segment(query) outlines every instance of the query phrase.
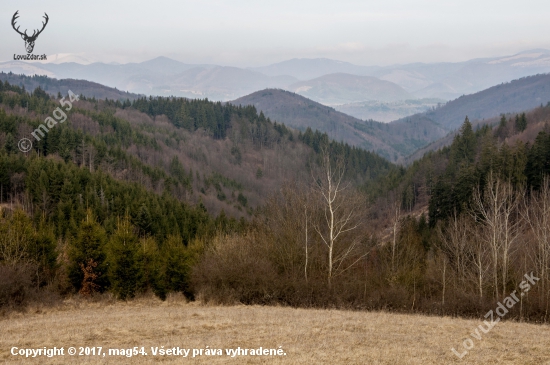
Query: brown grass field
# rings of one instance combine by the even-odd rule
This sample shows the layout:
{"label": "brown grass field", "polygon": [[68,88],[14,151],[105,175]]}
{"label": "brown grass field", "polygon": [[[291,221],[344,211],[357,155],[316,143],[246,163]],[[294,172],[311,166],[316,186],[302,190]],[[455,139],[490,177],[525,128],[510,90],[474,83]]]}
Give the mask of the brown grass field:
{"label": "brown grass field", "polygon": [[[480,340],[474,340],[474,348],[461,359],[452,354],[450,348],[463,349],[462,342],[482,321],[477,320],[397,314],[382,312],[361,312],[333,310],[296,309],[283,307],[239,306],[210,306],[197,303],[187,303],[182,299],[173,297],[164,303],[152,298],[141,298],[129,302],[68,300],[55,307],[31,307],[25,312],[9,312],[0,316],[0,362],[31,364],[141,364],[149,363],[206,364],[475,364],[550,364],[550,326],[510,322],[501,322]],[[282,348],[287,356],[225,356],[201,356],[184,358],[180,356],[152,356],[151,346],[205,349],[256,348]],[[68,356],[67,351],[69,346],[80,347],[102,346],[104,352],[111,348],[144,347],[149,356]],[[64,347],[66,356],[29,358],[11,355],[10,351],[13,346],[20,348]]]}

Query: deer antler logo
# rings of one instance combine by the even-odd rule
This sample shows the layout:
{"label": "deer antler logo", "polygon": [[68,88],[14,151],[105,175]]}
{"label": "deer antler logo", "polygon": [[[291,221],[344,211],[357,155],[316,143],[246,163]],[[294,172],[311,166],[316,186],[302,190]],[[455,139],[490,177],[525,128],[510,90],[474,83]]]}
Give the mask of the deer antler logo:
{"label": "deer antler logo", "polygon": [[43,25],[41,30],[35,30],[31,36],[27,35],[27,30],[24,32],[19,31],[19,25],[16,29],[16,20],[19,16],[17,10],[12,19],[12,26],[15,31],[20,34],[22,38],[25,42],[25,46],[28,54],[32,53],[34,48],[35,42],[39,34],[43,31],[47,24],[49,19],[48,15],[45,12],[44,20],[45,18],[45,22],[42,22]]}

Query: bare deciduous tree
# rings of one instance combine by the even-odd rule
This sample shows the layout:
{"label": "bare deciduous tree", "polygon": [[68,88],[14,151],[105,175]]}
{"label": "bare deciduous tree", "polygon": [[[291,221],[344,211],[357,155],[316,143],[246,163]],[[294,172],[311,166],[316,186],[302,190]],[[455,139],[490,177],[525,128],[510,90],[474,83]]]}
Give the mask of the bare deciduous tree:
{"label": "bare deciduous tree", "polygon": [[548,304],[550,300],[550,292],[548,289],[548,282],[550,279],[549,271],[550,263],[550,178],[545,176],[543,183],[539,192],[532,191],[529,202],[525,201],[522,214],[532,233],[536,243],[534,252],[531,255],[533,263],[537,269],[538,276],[541,278],[540,289],[545,296],[544,301],[546,302],[545,319],[548,315]]}
{"label": "bare deciduous tree", "polygon": [[398,235],[398,231],[400,226],[401,220],[401,205],[400,201],[396,198],[392,205],[392,233],[393,237],[392,242],[391,265],[391,276],[395,275],[396,270],[395,267],[396,251]]}
{"label": "bare deciduous tree", "polygon": [[474,217],[479,218],[483,229],[480,237],[490,247],[492,259],[493,282],[496,300],[499,296],[499,270],[500,272],[500,283],[502,286],[502,295],[506,296],[508,277],[508,269],[510,257],[513,252],[515,243],[520,233],[520,227],[522,220],[518,210],[519,204],[523,196],[520,192],[522,188],[515,190],[510,183],[502,180],[491,171],[488,175],[485,190],[482,192],[479,188],[473,193]]}
{"label": "bare deciduous tree", "polygon": [[[321,170],[319,179],[314,177],[314,188],[321,201],[323,214],[321,219],[313,222],[314,229],[328,249],[328,269],[327,276],[329,288],[331,287],[333,277],[339,273],[345,271],[365,257],[366,253],[358,256],[354,255],[360,240],[359,235],[349,235],[348,233],[357,229],[362,222],[361,208],[365,206],[360,196],[352,191],[350,186],[343,181],[345,170],[345,163],[340,156],[333,165],[328,149],[324,148],[321,155]],[[350,263],[345,261],[352,256],[356,259]]]}
{"label": "bare deciduous tree", "polygon": [[484,294],[484,289],[487,279],[487,275],[491,268],[490,253],[489,247],[480,239],[478,230],[476,228],[473,222],[470,221],[468,232],[470,232],[471,238],[470,236],[468,251],[469,263],[469,267],[473,268],[470,275],[476,285],[479,296],[480,304],[483,300]]}
{"label": "bare deciduous tree", "polygon": [[483,300],[484,290],[487,280],[487,273],[491,267],[491,261],[488,255],[489,251],[489,247],[479,236],[478,230],[472,217],[464,214],[460,215],[454,214],[449,221],[446,226],[439,225],[437,229],[438,235],[442,243],[442,249],[453,269],[455,289],[465,290],[470,286],[475,287],[479,297],[480,302]]}
{"label": "bare deciduous tree", "polygon": [[455,287],[458,285],[463,285],[466,277],[467,266],[466,263],[468,240],[469,233],[466,226],[467,224],[463,217],[459,216],[455,213],[445,227],[439,224],[437,231],[439,237],[442,243],[443,252],[445,253],[454,272],[454,277],[459,283],[455,283]]}
{"label": "bare deciduous tree", "polygon": [[[303,208],[307,205],[308,198],[306,193],[302,193],[306,190],[296,182],[284,184],[277,195],[271,197],[266,206],[268,219],[265,223],[267,224],[266,231],[272,232],[276,235],[275,239],[277,243],[272,246],[278,258],[279,265],[283,267],[286,272],[298,272],[303,264],[302,257],[302,241],[303,223],[302,218],[304,214]],[[305,270],[307,274],[307,262]]]}
{"label": "bare deciduous tree", "polygon": [[3,222],[4,224],[0,225],[0,262],[4,262],[11,265],[15,265],[30,262],[29,252],[33,239],[33,230],[31,222],[25,215],[24,211],[18,210],[14,212],[12,217]]}

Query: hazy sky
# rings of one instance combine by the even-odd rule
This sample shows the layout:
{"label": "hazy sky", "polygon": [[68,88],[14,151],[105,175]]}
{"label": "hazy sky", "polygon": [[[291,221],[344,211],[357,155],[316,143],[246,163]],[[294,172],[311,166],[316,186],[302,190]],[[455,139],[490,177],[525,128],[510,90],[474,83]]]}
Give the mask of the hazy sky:
{"label": "hazy sky", "polygon": [[365,65],[381,65],[416,62],[459,61],[480,57],[507,55],[534,48],[550,48],[550,0],[464,0],[456,1],[434,0],[338,1],[316,0],[238,0],[234,1],[208,0],[159,0],[151,1],[109,0],[76,1],[2,0],[0,4],[0,61],[13,60],[13,54],[25,54],[24,43],[11,27],[11,16],[19,9],[21,29],[39,28],[44,11],[50,16],[49,24],[37,40],[34,54],[71,54],[91,61],[114,62],[138,62],[164,55],[188,63],[209,63],[238,66],[259,66],[294,58],[310,58],[325,57]]}

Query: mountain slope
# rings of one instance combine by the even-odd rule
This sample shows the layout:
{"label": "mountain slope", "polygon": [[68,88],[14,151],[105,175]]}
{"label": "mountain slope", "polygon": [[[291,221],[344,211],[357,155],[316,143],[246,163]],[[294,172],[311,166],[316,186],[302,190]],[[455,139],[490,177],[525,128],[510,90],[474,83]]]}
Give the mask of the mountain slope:
{"label": "mountain slope", "polygon": [[121,91],[114,88],[107,87],[100,84],[84,80],[64,79],[60,80],[44,76],[28,76],[12,74],[7,74],[0,71],[0,81],[7,82],[14,85],[24,86],[26,90],[33,90],[38,87],[50,94],[55,96],[59,93],[66,95],[70,90],[79,95],[83,95],[89,98],[117,100],[134,100],[140,97],[140,95]]}
{"label": "mountain slope", "polygon": [[[117,64],[94,63],[85,65],[72,62],[58,63],[48,63],[12,61],[0,63],[0,71],[31,75],[46,75],[60,79],[66,78],[83,79],[135,93],[184,96],[199,95],[212,99],[223,100],[233,99],[267,87],[279,87],[284,88],[299,80],[308,80],[336,73],[344,73],[359,76],[369,76],[398,85],[417,98],[438,98],[449,100],[464,94],[474,93],[498,84],[534,74],[550,72],[550,50],[530,50],[515,55],[471,60],[463,62],[428,63],[415,63],[382,67],[374,66],[360,66],[345,62],[327,59],[294,59],[262,67],[244,69],[230,68],[213,72],[231,74],[234,81],[230,89],[221,92],[216,89],[226,89],[223,77],[218,85],[214,77],[211,87],[204,89],[197,87],[183,87],[172,82],[180,75],[194,68],[201,69],[224,68],[214,65],[188,64],[162,57],[139,63]],[[338,91],[340,86],[334,86],[332,98],[340,94],[338,103],[363,102],[367,99],[342,99],[342,90]],[[368,99],[384,100],[380,95],[367,95]],[[191,94],[179,91],[181,89],[195,91]],[[303,94],[320,102],[315,95]],[[402,100],[412,98],[398,95]],[[247,87],[253,82],[254,89]]]}
{"label": "mountain slope", "polygon": [[454,99],[461,95],[475,93],[501,83],[536,74],[550,72],[550,50],[530,50],[510,56],[476,59],[463,62],[426,64],[422,63],[390,66],[375,71],[372,75],[381,79],[393,82],[403,87],[417,97],[424,98],[433,98]]}
{"label": "mountain slope", "polygon": [[197,97],[223,101],[229,100],[268,87],[285,87],[297,81],[293,76],[268,76],[252,70],[233,67],[226,67],[211,65],[198,65],[186,64],[164,57],[160,57],[155,59],[140,63],[131,63],[122,65],[98,63],[83,65],[76,63],[64,63],[60,64],[46,63],[27,63],[19,61],[0,63],[0,71],[29,75],[45,75],[49,77],[61,79],[83,79],[111,87],[139,94],[166,96]]}
{"label": "mountain slope", "polygon": [[306,80],[316,78],[325,75],[335,73],[345,73],[357,75],[369,75],[381,67],[375,66],[359,66],[346,62],[322,58],[313,59],[303,58],[294,58],[289,60],[261,67],[250,68],[269,76],[288,75],[292,76],[300,80]]}
{"label": "mountain slope", "polygon": [[155,87],[151,90],[154,95],[173,95],[189,97],[207,97],[211,99],[224,101],[232,99],[244,94],[247,94],[266,87],[283,87],[295,81],[295,79],[289,76],[285,77],[269,77],[257,72],[233,67],[214,67],[210,68],[196,67],[170,77],[170,81],[163,85]]}
{"label": "mountain slope", "polygon": [[449,100],[456,98],[461,95],[474,93],[498,84],[531,75],[550,72],[550,50],[536,49],[499,57],[474,59],[462,62],[416,63],[380,67],[374,66],[360,66],[345,62],[326,59],[294,59],[254,69],[267,75],[291,75],[302,80],[310,79],[333,73],[345,73],[364,76],[373,76],[397,84],[418,98],[438,98]]}
{"label": "mountain slope", "polygon": [[502,113],[510,113],[519,112],[531,109],[542,104],[545,105],[550,99],[550,74],[543,74],[523,78],[495,86],[477,93],[460,97],[447,103],[443,106],[431,111],[403,118],[395,122],[402,122],[407,120],[416,121],[429,120],[438,124],[447,130],[450,131],[459,127],[467,116],[473,121],[497,116]]}
{"label": "mountain slope", "polygon": [[321,104],[291,92],[273,89],[265,89],[230,102],[236,105],[253,105],[268,117],[279,122],[303,131],[309,127],[326,133],[335,140],[343,141],[352,145],[373,151],[385,157],[391,161],[399,161],[424,145],[445,135],[446,131],[428,119],[416,121],[404,121],[397,123],[389,124],[372,121],[363,121],[337,111],[333,108]]}
{"label": "mountain slope", "polygon": [[324,104],[329,105],[358,102],[370,100],[391,101],[408,99],[412,96],[402,88],[394,83],[367,76],[360,76],[343,73],[334,73],[306,81],[300,81],[289,86],[288,90],[298,93],[308,98]]}
{"label": "mountain slope", "polygon": [[[167,193],[184,202],[203,204],[211,214],[218,214],[223,210],[230,217],[250,216],[257,207],[286,180],[310,178],[307,169],[308,163],[315,160],[319,143],[329,138],[319,133],[310,135],[308,141],[298,138],[297,132],[267,119],[252,106],[236,106],[200,100],[189,100],[181,98],[141,98],[133,101],[131,105],[110,100],[82,100],[74,102],[65,122],[54,126],[37,141],[31,133],[60,103],[39,89],[30,95],[20,87],[0,81],[0,155],[4,152],[17,158],[40,156],[73,164],[84,170],[105,172],[115,179],[138,184],[159,195]],[[367,170],[371,179],[389,169],[392,164],[381,157],[369,152],[333,143],[329,146],[354,156],[354,166],[349,166],[350,179],[357,184],[364,182]],[[26,156],[19,151],[17,143],[21,138],[28,138],[34,144]],[[4,175],[3,202],[11,189]]]}

